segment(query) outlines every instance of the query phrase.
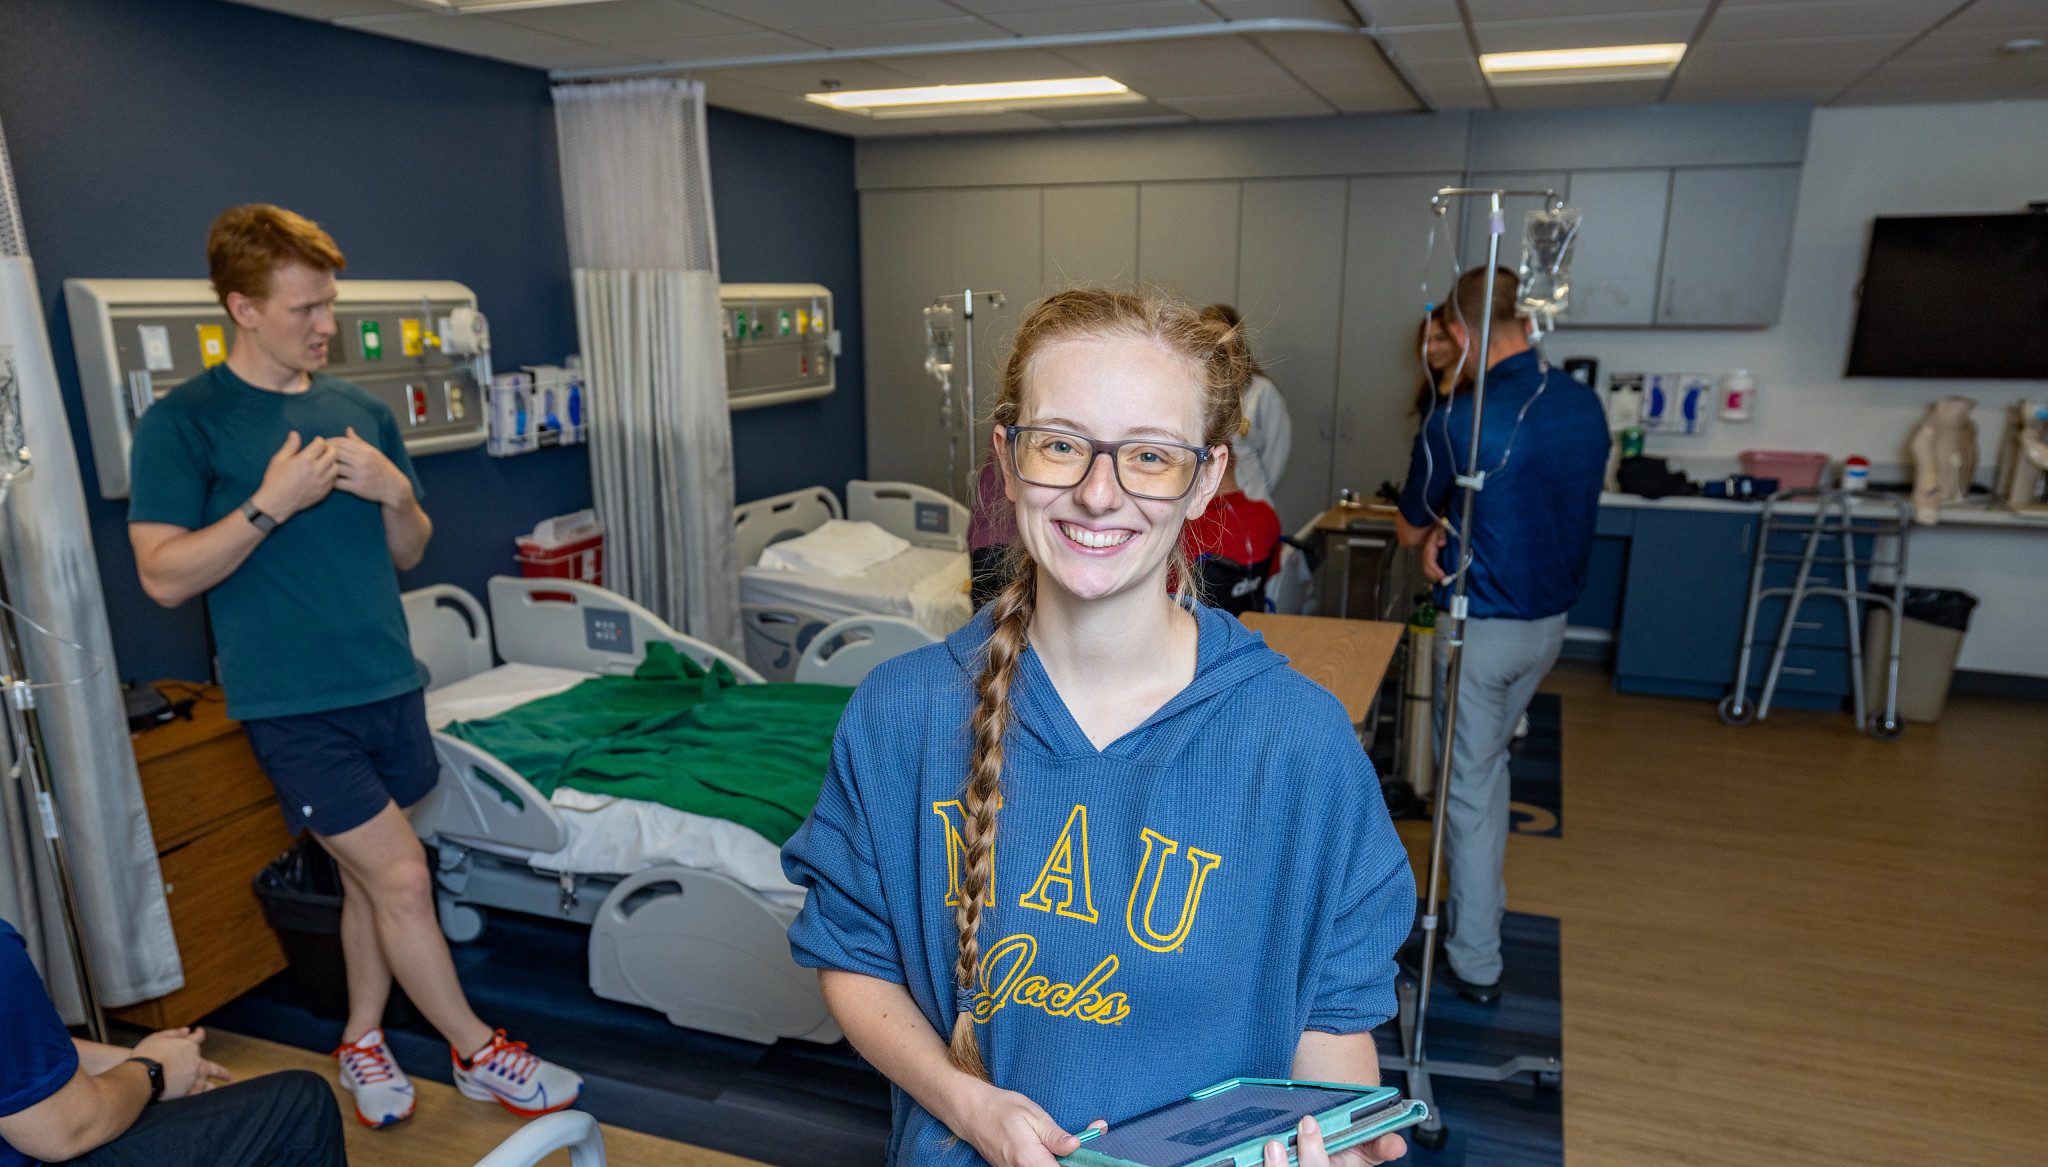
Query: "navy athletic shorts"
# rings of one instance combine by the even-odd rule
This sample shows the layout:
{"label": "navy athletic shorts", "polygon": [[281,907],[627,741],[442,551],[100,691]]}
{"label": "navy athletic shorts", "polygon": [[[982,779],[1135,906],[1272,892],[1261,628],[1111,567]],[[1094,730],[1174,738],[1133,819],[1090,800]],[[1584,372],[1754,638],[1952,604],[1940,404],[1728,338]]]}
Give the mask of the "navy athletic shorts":
{"label": "navy athletic shorts", "polygon": [[381,701],[317,713],[245,721],[243,725],[254,754],[276,790],[289,827],[295,832],[306,828],[320,836],[334,836],[367,823],[389,803],[408,808],[431,792],[440,770],[427,722],[423,691],[417,690]]}

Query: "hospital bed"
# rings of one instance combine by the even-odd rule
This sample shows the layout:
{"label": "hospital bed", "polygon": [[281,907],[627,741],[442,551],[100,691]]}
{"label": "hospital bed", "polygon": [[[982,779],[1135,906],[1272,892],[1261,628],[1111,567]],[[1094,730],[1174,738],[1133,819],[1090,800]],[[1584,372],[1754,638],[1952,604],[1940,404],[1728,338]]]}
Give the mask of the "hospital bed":
{"label": "hospital bed", "polygon": [[[766,1044],[787,1036],[829,1044],[841,1035],[821,1002],[815,974],[793,963],[785,932],[802,902],[802,891],[782,876],[777,846],[748,827],[647,802],[559,789],[552,803],[515,770],[477,746],[440,731],[453,721],[483,718],[561,692],[594,675],[631,672],[649,642],[668,643],[703,666],[723,662],[741,683],[762,683],[759,673],[727,653],[677,632],[644,608],[604,589],[571,580],[495,577],[489,582],[489,613],[469,592],[444,584],[403,596],[414,653],[429,675],[426,704],[442,779],[414,814],[414,826],[434,851],[437,904],[444,932],[458,943],[476,939],[485,927],[484,909],[506,910],[589,925],[589,978],[597,996],[661,1010],[674,1024]],[[847,661],[907,642],[900,626],[867,629],[852,620],[827,638],[840,659],[819,664],[848,676]]]}
{"label": "hospital bed", "polygon": [[837,497],[822,485],[735,506],[734,515],[744,653],[749,664],[769,680],[791,680],[800,657],[818,633],[839,619],[871,615],[890,616],[910,621],[940,639],[965,624],[972,614],[966,587],[969,573],[966,539],[969,510],[940,492],[910,483],[849,481],[845,518],[873,523],[912,545],[907,549],[854,575],[827,576],[760,566],[761,553],[775,543],[806,534],[843,515]]}

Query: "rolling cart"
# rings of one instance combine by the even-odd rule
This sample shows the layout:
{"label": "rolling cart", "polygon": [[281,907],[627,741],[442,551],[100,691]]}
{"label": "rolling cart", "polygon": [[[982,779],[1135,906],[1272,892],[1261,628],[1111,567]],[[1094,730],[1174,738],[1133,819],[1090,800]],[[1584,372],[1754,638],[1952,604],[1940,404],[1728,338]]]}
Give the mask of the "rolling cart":
{"label": "rolling cart", "polygon": [[[1903,584],[1912,511],[1909,500],[1896,495],[1837,491],[1777,491],[1764,504],[1754,558],[1734,689],[1720,702],[1719,713],[1726,725],[1741,726],[1767,718],[1804,601],[1813,597],[1839,599],[1845,606],[1849,682],[1856,723],[1881,741],[1897,738],[1903,729],[1897,706],[1899,649],[1904,587],[1895,585],[1888,593],[1871,589],[1871,572],[1882,569],[1894,584]],[[1892,615],[1883,711],[1873,716],[1867,709],[1862,658],[1861,609],[1863,602],[1884,605]],[[1760,693],[1752,700],[1749,691],[1760,609],[1766,601],[1783,596],[1784,605]],[[1771,563],[1797,564],[1791,586],[1769,585]],[[1786,503],[1810,503],[1813,513],[1786,513]]]}

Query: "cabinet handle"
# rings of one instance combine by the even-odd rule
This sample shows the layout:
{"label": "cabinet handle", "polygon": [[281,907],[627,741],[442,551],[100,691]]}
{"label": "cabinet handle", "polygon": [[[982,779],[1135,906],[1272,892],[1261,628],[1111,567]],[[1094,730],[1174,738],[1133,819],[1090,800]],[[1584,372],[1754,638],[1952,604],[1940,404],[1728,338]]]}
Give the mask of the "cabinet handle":
{"label": "cabinet handle", "polygon": [[1793,627],[1797,630],[1821,630],[1823,626],[1821,623],[1812,621],[1795,621]]}
{"label": "cabinet handle", "polygon": [[1817,670],[1813,668],[1787,665],[1781,665],[1781,672],[1788,674],[1800,676],[1812,676],[1816,674]]}

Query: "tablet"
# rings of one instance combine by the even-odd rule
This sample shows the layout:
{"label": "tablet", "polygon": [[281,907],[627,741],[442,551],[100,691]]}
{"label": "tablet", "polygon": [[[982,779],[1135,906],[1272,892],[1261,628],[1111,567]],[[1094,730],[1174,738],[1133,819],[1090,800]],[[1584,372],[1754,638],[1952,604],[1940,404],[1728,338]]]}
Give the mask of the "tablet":
{"label": "tablet", "polygon": [[1430,1109],[1422,1102],[1402,1098],[1394,1088],[1290,1080],[1239,1078],[1219,1083],[1102,1131],[1093,1129],[1081,1133],[1082,1147],[1059,1161],[1065,1167],[1256,1167],[1266,1142],[1280,1138],[1287,1148],[1289,1165],[1296,1162],[1295,1130],[1302,1117],[1314,1115],[1331,1153],[1427,1120]]}

